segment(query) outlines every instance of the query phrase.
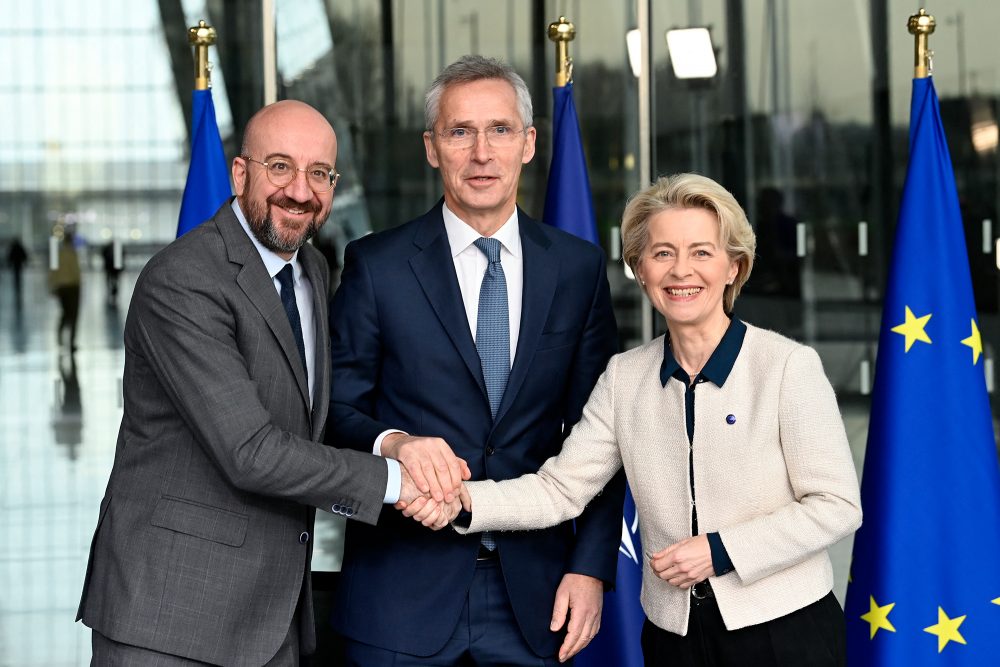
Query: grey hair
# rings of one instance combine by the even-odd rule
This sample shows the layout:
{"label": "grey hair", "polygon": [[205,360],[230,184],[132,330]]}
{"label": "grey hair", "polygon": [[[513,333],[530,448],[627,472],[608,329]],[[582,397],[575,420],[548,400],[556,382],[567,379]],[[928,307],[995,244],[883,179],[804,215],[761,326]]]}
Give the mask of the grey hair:
{"label": "grey hair", "polygon": [[518,110],[524,129],[533,126],[533,111],[530,93],[522,77],[514,71],[512,67],[497,58],[489,58],[477,55],[466,55],[444,69],[436,78],[426,93],[424,109],[426,130],[433,131],[439,117],[441,98],[446,88],[453,85],[496,79],[505,81],[511,85],[515,92]]}

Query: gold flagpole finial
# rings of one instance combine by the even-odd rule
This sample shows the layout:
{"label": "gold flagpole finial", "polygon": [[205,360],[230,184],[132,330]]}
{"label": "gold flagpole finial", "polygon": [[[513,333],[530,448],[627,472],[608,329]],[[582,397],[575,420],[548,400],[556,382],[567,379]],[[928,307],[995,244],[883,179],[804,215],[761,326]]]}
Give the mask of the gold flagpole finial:
{"label": "gold flagpole finial", "polygon": [[932,64],[933,52],[928,47],[928,36],[935,31],[936,23],[934,17],[926,13],[925,9],[920,8],[917,14],[910,16],[908,22],[908,31],[915,36],[915,49],[914,78],[928,78],[932,72]]}
{"label": "gold flagpole finial", "polygon": [[556,44],[556,87],[563,87],[572,82],[572,72],[573,64],[568,52],[568,45],[575,37],[575,26],[565,18],[561,16],[558,22],[550,23],[548,27],[548,38]]}
{"label": "gold flagpole finial", "polygon": [[215,43],[217,35],[215,29],[201,20],[197,26],[189,28],[188,35],[189,42],[194,48],[194,56],[195,90],[208,90],[211,86],[210,72],[211,66],[208,59],[208,47]]}

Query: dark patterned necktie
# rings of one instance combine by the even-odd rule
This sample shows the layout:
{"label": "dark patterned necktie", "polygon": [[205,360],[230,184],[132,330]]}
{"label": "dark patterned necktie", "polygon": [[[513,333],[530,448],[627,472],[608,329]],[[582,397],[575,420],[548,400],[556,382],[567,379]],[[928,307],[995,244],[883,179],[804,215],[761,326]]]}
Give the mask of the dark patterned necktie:
{"label": "dark patterned necktie", "polygon": [[290,324],[296,342],[304,373],[308,374],[301,322],[294,288],[293,269],[291,264],[287,264],[276,276],[281,285],[280,296],[285,312]]}

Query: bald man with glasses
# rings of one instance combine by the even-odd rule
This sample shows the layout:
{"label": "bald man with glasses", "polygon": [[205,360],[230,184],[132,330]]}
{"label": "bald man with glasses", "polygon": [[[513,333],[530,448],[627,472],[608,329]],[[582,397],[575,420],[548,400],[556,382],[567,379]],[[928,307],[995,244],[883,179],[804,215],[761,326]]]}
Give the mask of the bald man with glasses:
{"label": "bald man with glasses", "polygon": [[113,466],[94,535],[78,617],[92,629],[93,665],[295,665],[315,647],[310,567],[316,509],[372,524],[384,504],[412,498],[416,491],[406,472],[394,461],[321,444],[329,402],[329,357],[327,319],[328,264],[308,243],[330,214],[336,181],[337,140],[331,125],[316,110],[301,102],[283,101],[264,108],[248,122],[242,154],[232,161],[232,175],[237,195],[211,218],[152,257],[137,280],[125,327],[124,411]]}

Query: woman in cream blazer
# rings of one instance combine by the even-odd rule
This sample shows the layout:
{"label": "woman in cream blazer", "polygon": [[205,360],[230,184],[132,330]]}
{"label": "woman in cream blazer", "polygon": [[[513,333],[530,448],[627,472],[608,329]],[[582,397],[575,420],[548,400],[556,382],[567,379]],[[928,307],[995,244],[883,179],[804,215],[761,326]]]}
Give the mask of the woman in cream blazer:
{"label": "woman in cream blazer", "polygon": [[457,522],[459,532],[542,528],[576,517],[622,465],[635,498],[644,553],[641,602],[647,618],[642,640],[646,665],[843,665],[845,659],[843,614],[831,591],[833,579],[827,548],[859,527],[861,514],[857,477],[835,396],[815,351],[776,334],[744,323],[732,316],[733,304],[752,267],[756,239],[745,215],[731,194],[712,180],[689,173],[661,179],[628,202],[622,226],[624,256],[654,307],[666,318],[667,335],[612,358],[560,454],[548,460],[538,473],[502,482],[469,482],[462,501],[471,512]]}

